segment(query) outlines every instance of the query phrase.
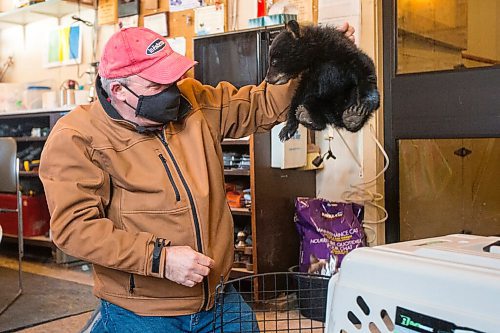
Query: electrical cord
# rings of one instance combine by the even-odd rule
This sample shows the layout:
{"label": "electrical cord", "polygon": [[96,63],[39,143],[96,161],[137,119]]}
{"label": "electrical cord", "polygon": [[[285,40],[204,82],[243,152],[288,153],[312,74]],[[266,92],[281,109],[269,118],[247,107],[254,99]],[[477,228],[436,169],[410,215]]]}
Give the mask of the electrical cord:
{"label": "electrical cord", "polygon": [[[95,5],[93,9],[94,11],[93,22],[88,21],[81,18],[81,1],[77,0],[77,14],[71,16],[71,19],[74,21],[69,25],[72,26],[79,23],[84,25],[92,29],[91,38],[91,51],[92,55],[91,66],[96,63],[97,55],[97,35],[98,31],[97,22],[97,9]],[[79,63],[77,58],[78,54],[76,54],[70,49],[70,55],[74,62],[77,66],[77,78],[80,79],[86,74],[88,74],[88,71],[80,72],[80,67],[81,63]],[[82,28],[81,24],[79,28]],[[83,52],[82,55],[83,58]]]}
{"label": "electrical cord", "polygon": [[[383,213],[382,219],[372,220],[363,219],[362,223],[366,234],[366,230],[369,230],[374,233],[372,239],[368,239],[368,233],[367,236],[367,243],[371,243],[377,241],[377,234],[374,225],[384,223],[388,218],[388,213],[386,209],[376,202],[383,200],[384,196],[380,193],[368,190],[376,185],[376,181],[385,173],[389,166],[389,159],[387,154],[378,140],[375,135],[373,126],[370,123],[370,133],[377,146],[380,150],[384,157],[385,167],[372,179],[368,180],[368,181],[350,185],[351,190],[344,191],[341,195],[342,200],[346,202],[370,205],[374,207]],[[359,161],[338,129],[335,128],[341,139],[360,168],[362,168],[362,164]]]}

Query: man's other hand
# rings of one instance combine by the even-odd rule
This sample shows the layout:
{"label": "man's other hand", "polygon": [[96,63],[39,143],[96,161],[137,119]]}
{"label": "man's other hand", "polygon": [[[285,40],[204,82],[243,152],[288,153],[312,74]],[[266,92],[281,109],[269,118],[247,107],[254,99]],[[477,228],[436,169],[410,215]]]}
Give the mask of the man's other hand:
{"label": "man's other hand", "polygon": [[209,274],[210,270],[214,265],[214,260],[194,250],[188,246],[172,246],[166,248],[166,253],[165,276],[168,279],[184,286],[193,287],[198,283],[202,282],[203,278]]}
{"label": "man's other hand", "polygon": [[344,22],[342,25],[342,26],[337,27],[337,31],[338,30],[344,33],[344,35],[348,38],[354,43],[355,43],[355,37],[354,35],[355,31],[354,27],[349,24],[348,22]]}

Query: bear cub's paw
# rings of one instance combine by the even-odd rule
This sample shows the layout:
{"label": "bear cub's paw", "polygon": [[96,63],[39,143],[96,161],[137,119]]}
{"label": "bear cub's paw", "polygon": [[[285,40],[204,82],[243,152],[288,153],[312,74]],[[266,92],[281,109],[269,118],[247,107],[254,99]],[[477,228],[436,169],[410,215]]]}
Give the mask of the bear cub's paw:
{"label": "bear cub's paw", "polygon": [[283,127],[279,134],[279,137],[282,142],[286,141],[292,138],[297,130],[298,126],[289,126],[289,124],[288,124],[284,127]]}
{"label": "bear cub's paw", "polygon": [[352,132],[356,132],[361,129],[364,125],[367,119],[372,111],[367,105],[361,104],[356,104],[346,109],[342,115],[342,120],[346,129]]}

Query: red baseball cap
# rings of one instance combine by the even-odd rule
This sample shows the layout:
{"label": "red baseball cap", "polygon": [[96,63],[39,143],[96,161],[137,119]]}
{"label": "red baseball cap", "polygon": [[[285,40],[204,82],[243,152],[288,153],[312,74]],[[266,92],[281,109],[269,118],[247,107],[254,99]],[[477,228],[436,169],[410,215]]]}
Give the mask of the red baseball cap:
{"label": "red baseball cap", "polygon": [[163,84],[170,84],[180,79],[190,68],[198,63],[176,52],[174,52],[166,40],[160,35],[146,28],[140,27],[132,27],[123,29],[113,34],[105,46],[99,66],[99,76],[109,79],[125,77],[136,75],[153,82]]}

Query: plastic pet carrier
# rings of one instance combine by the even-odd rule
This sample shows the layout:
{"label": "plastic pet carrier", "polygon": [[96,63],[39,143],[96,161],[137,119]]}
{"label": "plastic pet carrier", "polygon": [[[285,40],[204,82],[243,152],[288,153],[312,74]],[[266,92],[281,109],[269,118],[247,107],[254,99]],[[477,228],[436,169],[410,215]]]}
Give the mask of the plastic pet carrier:
{"label": "plastic pet carrier", "polygon": [[422,333],[483,332],[494,333],[500,331],[500,238],[465,235],[449,235],[441,237],[397,243],[370,248],[359,248],[347,255],[338,274],[333,276],[329,284],[326,328],[325,333],[380,332]]}

